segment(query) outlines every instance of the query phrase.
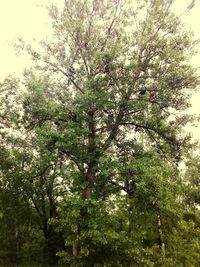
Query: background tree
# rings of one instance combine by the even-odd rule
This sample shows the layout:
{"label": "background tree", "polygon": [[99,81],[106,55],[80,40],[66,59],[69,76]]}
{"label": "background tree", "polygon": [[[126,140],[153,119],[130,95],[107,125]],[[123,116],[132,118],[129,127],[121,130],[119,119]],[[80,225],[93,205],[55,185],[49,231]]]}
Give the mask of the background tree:
{"label": "background tree", "polygon": [[[1,195],[2,217],[2,245],[4,249],[1,256],[8,261],[16,262],[24,259],[29,260],[35,260],[34,254],[38,254],[37,261],[47,261],[51,264],[57,262],[56,252],[63,247],[64,242],[60,233],[55,233],[52,226],[48,224],[49,219],[57,216],[56,210],[58,203],[58,196],[62,198],[62,191],[66,190],[62,178],[62,169],[58,159],[52,157],[47,149],[46,154],[42,152],[42,146],[38,147],[39,143],[33,142],[33,133],[25,125],[22,118],[23,112],[21,103],[21,99],[23,88],[19,88],[19,82],[14,77],[7,77],[1,84],[2,93],[1,98],[2,105],[1,114],[2,119],[1,124],[2,128],[0,133],[1,139]],[[9,233],[6,239],[4,232]],[[58,173],[60,173],[60,181],[58,181]],[[13,220],[9,219],[13,216]]]}

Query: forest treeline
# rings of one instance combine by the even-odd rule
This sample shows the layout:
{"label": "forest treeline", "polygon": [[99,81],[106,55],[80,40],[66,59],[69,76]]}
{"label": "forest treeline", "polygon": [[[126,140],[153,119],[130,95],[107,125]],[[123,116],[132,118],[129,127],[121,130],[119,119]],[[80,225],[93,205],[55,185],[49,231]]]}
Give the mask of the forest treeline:
{"label": "forest treeline", "polygon": [[22,78],[9,76],[0,83],[0,213],[0,265],[5,266],[17,266],[37,264],[41,266],[58,265],[68,266],[99,267],[200,267],[200,164],[198,155],[194,153],[196,146],[184,131],[184,126],[195,119],[187,114],[191,96],[199,86],[199,73],[190,63],[191,57],[195,55],[195,48],[198,42],[172,11],[173,0],[144,0],[138,1],[106,0],[65,0],[61,9],[51,4],[48,9],[54,31],[52,41],[42,41],[40,50],[23,43],[25,49],[32,58],[35,66],[25,69]]}

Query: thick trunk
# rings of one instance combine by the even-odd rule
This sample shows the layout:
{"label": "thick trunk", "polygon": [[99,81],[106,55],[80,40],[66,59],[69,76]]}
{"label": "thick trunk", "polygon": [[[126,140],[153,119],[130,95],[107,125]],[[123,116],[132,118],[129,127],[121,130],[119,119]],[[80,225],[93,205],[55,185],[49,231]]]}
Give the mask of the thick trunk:
{"label": "thick trunk", "polygon": [[63,238],[61,234],[54,231],[54,230],[51,226],[49,227],[48,227],[44,233],[44,234],[46,241],[45,253],[47,260],[48,264],[53,266],[57,264],[59,259],[56,253],[61,250],[64,249],[64,243],[65,243]]}
{"label": "thick trunk", "polygon": [[86,183],[85,181],[85,186],[81,193],[81,196],[80,196],[82,200],[90,199],[92,194],[92,185],[94,180],[95,174],[93,172],[89,172],[86,177],[85,179]]}
{"label": "thick trunk", "polygon": [[[88,153],[91,157],[91,159],[87,164],[88,168],[86,172],[87,173],[83,173],[84,181],[85,181],[85,185],[83,189],[80,194],[81,201],[85,201],[86,199],[90,199],[92,195],[92,191],[93,185],[95,178],[95,171],[97,166],[98,154],[96,149],[95,134],[95,121],[94,114],[95,112],[91,110],[90,109],[87,113],[88,117],[88,128],[89,132],[88,137]],[[73,256],[77,257],[80,253],[81,249],[81,245],[77,236],[77,240],[74,241],[72,246],[72,250]],[[82,220],[86,226],[89,219],[88,216],[87,208],[85,208],[80,210],[81,218],[81,222]],[[77,235],[79,235],[82,230],[80,223],[78,226],[78,231]]]}

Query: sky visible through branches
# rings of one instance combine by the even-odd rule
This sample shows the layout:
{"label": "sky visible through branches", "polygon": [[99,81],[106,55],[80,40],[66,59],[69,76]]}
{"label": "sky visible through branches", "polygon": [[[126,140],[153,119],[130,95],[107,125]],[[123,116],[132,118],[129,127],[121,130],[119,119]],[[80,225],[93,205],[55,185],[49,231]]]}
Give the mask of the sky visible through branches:
{"label": "sky visible through branches", "polygon": [[[17,39],[21,37],[28,43],[38,42],[39,40],[50,37],[51,31],[51,23],[47,13],[44,7],[51,1],[47,0],[20,0],[18,1],[9,0],[5,1],[0,1],[0,32],[1,36],[0,41],[0,81],[9,74],[20,75],[25,67],[30,66],[31,62],[26,55],[18,55],[13,46],[13,44]],[[174,9],[177,14],[180,14],[182,20],[188,28],[189,27],[194,33],[196,38],[199,39],[200,37],[199,17],[200,11],[200,0],[193,1],[189,0],[175,0]],[[193,95],[191,100],[192,106],[188,112],[193,113],[200,116],[200,110],[199,106],[200,100],[199,92]],[[185,129],[192,132],[194,139],[200,139],[200,126],[193,127],[190,125]],[[196,66],[200,67],[200,44],[199,46],[199,50],[196,56],[192,59],[192,63]],[[194,1],[195,3],[192,9],[188,10],[187,9]],[[60,4],[62,1],[55,0],[52,2]]]}

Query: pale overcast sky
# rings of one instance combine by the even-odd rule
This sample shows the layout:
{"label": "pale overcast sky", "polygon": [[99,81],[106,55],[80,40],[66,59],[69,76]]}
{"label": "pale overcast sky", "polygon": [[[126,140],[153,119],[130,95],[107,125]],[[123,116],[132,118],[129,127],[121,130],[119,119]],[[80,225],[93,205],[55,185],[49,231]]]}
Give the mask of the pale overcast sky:
{"label": "pale overcast sky", "polygon": [[[17,75],[26,67],[31,63],[25,56],[17,56],[14,49],[11,45],[17,37],[22,36],[24,40],[30,43],[33,39],[40,40],[49,34],[50,22],[46,10],[42,6],[48,4],[49,0],[0,0],[0,74],[0,80],[10,73],[14,73]],[[196,3],[193,9],[189,12],[185,12],[181,17],[184,22],[192,29],[195,34],[196,38],[200,38],[200,0],[196,0]],[[175,9],[178,14],[181,14],[193,0],[176,0]],[[200,92],[197,94],[192,97],[192,112],[200,115]],[[192,130],[194,138],[200,139],[200,127]],[[195,65],[200,66],[200,51],[197,56],[192,61]],[[54,0],[53,2],[61,3],[63,0]]]}

